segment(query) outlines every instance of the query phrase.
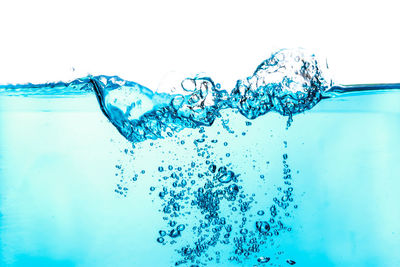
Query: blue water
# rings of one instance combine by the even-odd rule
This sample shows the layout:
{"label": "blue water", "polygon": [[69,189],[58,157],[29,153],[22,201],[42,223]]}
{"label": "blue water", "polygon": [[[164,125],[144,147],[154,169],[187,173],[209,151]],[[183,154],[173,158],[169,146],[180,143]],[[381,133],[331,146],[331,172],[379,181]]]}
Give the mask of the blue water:
{"label": "blue water", "polygon": [[305,56],[304,52],[281,50],[259,65],[252,77],[238,81],[234,89],[225,88],[208,77],[188,78],[182,82],[182,91],[165,93],[155,92],[139,84],[108,76],[87,77],[68,83],[4,86],[0,87],[0,159],[0,266],[286,266],[400,266],[400,225],[399,164],[400,94],[395,85],[378,86],[335,86],[323,75],[313,56]]}

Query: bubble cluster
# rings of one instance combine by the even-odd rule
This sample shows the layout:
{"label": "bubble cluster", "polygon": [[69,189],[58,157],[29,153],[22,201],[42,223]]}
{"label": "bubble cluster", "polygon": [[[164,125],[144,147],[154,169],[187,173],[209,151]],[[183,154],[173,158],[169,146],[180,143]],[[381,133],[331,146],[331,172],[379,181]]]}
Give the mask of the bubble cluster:
{"label": "bubble cluster", "polygon": [[[300,49],[292,50],[285,49],[277,52],[259,65],[253,75],[243,80],[238,80],[235,87],[230,92],[220,89],[220,84],[216,85],[210,77],[202,77],[188,78],[182,81],[180,90],[173,94],[153,92],[149,89],[136,83],[123,80],[117,77],[101,76],[91,77],[90,82],[96,94],[102,111],[125,138],[135,143],[150,139],[170,137],[175,133],[186,128],[195,128],[212,125],[222,109],[230,108],[238,111],[248,119],[254,119],[267,113],[273,111],[288,117],[288,127],[292,120],[292,115],[309,110],[321,100],[321,93],[327,89],[330,84],[323,76],[321,69],[315,56]],[[232,131],[227,125],[229,121],[223,121],[223,126]]]}
{"label": "bubble cluster", "polygon": [[[210,262],[223,263],[227,261],[241,264],[248,261],[252,261],[259,264],[270,262],[274,256],[276,261],[277,255],[271,252],[271,255],[259,255],[260,252],[265,253],[265,249],[274,245],[275,240],[281,233],[291,231],[290,227],[285,222],[285,217],[290,216],[291,211],[289,207],[293,201],[293,189],[291,185],[291,170],[287,164],[288,156],[285,152],[282,156],[283,172],[282,178],[283,186],[277,187],[277,191],[270,199],[272,204],[263,206],[263,210],[254,207],[259,205],[256,194],[247,192],[245,180],[252,179],[245,173],[241,173],[232,162],[226,162],[226,158],[216,159],[213,150],[219,140],[211,139],[204,133],[204,129],[200,128],[200,137],[193,138],[193,143],[182,142],[178,138],[177,145],[186,146],[194,146],[196,155],[193,161],[185,163],[179,161],[175,164],[168,163],[154,167],[155,175],[159,177],[159,184],[154,184],[149,187],[149,194],[155,197],[160,206],[159,211],[165,226],[156,230],[155,242],[164,245],[173,246],[178,254],[173,265],[194,266],[205,265]],[[229,142],[221,142],[220,146],[229,150]],[[261,199],[265,200],[264,195]]]}

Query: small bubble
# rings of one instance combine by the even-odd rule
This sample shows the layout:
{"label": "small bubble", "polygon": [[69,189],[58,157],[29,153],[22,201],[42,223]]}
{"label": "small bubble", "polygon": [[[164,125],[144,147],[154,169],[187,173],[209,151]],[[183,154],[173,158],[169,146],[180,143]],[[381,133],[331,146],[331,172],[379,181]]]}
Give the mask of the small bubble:
{"label": "small bubble", "polygon": [[270,261],[270,258],[268,257],[260,257],[256,260],[260,263],[266,263]]}
{"label": "small bubble", "polygon": [[216,169],[216,165],[212,164],[209,166],[209,170],[213,173],[215,173]]}
{"label": "small bubble", "polygon": [[296,263],[296,262],[292,260],[288,259],[286,262],[291,265],[297,264]]}
{"label": "small bubble", "polygon": [[152,185],[150,188],[150,191],[154,191],[155,189],[154,185],[153,187]]}
{"label": "small bubble", "polygon": [[158,169],[159,172],[163,172],[164,170],[165,169],[161,166],[159,166]]}
{"label": "small bubble", "polygon": [[225,142],[223,143],[225,147],[226,146],[228,145],[228,142]]}
{"label": "small bubble", "polygon": [[170,237],[175,238],[179,236],[181,235],[179,234],[181,234],[179,230],[175,229],[172,229],[169,234]]}
{"label": "small bubble", "polygon": [[256,213],[260,216],[261,216],[265,214],[266,213],[262,210],[260,210]]}
{"label": "small bubble", "polygon": [[262,234],[266,234],[270,229],[270,224],[269,226],[268,222],[264,221],[257,221],[256,224],[256,229]]}
{"label": "small bubble", "polygon": [[162,237],[158,237],[157,240],[158,243],[163,243],[164,242],[164,238]]}
{"label": "small bubble", "polygon": [[217,178],[219,182],[224,183],[229,183],[235,176],[235,174],[231,171],[226,171],[226,167],[221,167],[218,169],[218,173],[216,177]]}
{"label": "small bubble", "polygon": [[240,230],[240,232],[242,235],[246,235],[248,232],[248,230],[244,228]]}

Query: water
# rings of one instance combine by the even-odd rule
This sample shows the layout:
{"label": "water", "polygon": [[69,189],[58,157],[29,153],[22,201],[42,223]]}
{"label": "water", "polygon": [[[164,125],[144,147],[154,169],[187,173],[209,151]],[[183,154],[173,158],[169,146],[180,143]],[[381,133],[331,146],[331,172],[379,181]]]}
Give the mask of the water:
{"label": "water", "polygon": [[289,266],[396,266],[400,264],[400,224],[399,197],[397,193],[399,166],[400,94],[395,85],[387,85],[374,93],[366,93],[371,86],[333,86],[314,57],[303,52],[283,50],[261,64],[250,78],[238,81],[235,88],[228,90],[208,77],[188,78],[182,82],[182,91],[165,93],[152,91],[136,83],[109,76],[86,77],[69,83],[1,87],[0,106],[1,126],[0,213],[0,262],[6,266]]}

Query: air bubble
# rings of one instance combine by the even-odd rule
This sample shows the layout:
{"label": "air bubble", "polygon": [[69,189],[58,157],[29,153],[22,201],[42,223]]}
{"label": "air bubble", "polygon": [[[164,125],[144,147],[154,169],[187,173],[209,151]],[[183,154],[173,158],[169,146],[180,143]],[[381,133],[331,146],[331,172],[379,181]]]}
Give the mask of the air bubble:
{"label": "air bubble", "polygon": [[292,265],[296,264],[296,262],[292,260],[288,259],[286,262],[290,265]]}
{"label": "air bubble", "polygon": [[270,258],[268,257],[260,257],[256,260],[260,263],[266,263],[270,261]]}
{"label": "air bubble", "polygon": [[269,232],[270,230],[270,224],[269,226],[268,222],[264,221],[257,221],[256,224],[256,228],[261,234],[265,234]]}

